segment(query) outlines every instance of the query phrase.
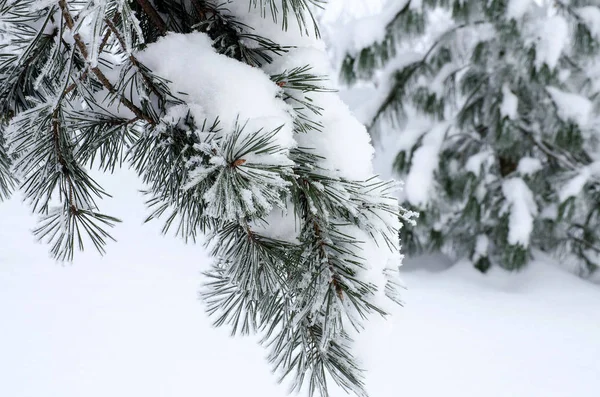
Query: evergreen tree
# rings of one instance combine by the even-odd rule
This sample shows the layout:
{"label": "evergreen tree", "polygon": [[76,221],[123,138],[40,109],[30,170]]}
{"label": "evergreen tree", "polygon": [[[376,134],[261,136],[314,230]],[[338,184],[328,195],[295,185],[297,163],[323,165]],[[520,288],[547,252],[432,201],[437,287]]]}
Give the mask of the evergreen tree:
{"label": "evergreen tree", "polygon": [[402,235],[410,253],[440,250],[454,256],[468,256],[477,268],[484,272],[493,264],[511,270],[521,269],[530,260],[534,249],[550,253],[583,276],[591,275],[600,265],[600,148],[598,84],[600,37],[600,2],[593,0],[563,0],[542,2],[531,0],[439,0],[405,1],[388,2],[395,12],[381,16],[388,19],[382,38],[371,45],[348,54],[343,61],[342,76],[346,83],[375,79],[383,94],[369,126],[372,135],[384,129],[397,130],[403,143],[392,167],[406,179],[405,201],[409,207],[421,213],[417,227],[404,228]]}
{"label": "evergreen tree", "polygon": [[199,233],[205,234],[214,259],[203,296],[216,325],[229,325],[234,333],[260,333],[269,352],[269,360],[282,379],[291,374],[294,390],[307,384],[310,394],[328,395],[328,380],[360,395],[365,395],[362,373],[351,352],[351,333],[360,329],[369,314],[386,315],[383,296],[398,301],[393,274],[399,264],[398,246],[399,208],[390,184],[374,176],[371,167],[372,150],[366,129],[352,117],[325,79],[327,63],[309,7],[318,0],[117,0],[72,1],[0,0],[0,197],[6,197],[16,185],[41,219],[34,235],[50,244],[52,256],[60,260],[73,260],[75,250],[90,244],[103,253],[117,219],[100,211],[101,199],[109,194],[88,173],[92,166],[108,173],[123,165],[134,167],[146,187],[151,219],[164,218],[164,231],[173,230],[185,240],[195,240]]}

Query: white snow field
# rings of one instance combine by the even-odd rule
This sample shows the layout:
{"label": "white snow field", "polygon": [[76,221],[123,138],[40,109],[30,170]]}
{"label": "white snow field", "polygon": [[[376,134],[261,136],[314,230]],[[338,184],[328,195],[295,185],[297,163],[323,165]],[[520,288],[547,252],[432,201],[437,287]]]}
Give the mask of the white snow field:
{"label": "white snow field", "polygon": [[[90,249],[71,265],[58,265],[47,257],[48,246],[35,243],[29,231],[36,223],[18,197],[0,206],[0,396],[5,397],[285,397],[287,386],[278,385],[265,360],[265,351],[255,344],[255,338],[230,338],[227,329],[213,329],[197,296],[208,259],[199,245],[185,245],[174,236],[161,237],[159,223],[140,226],[146,212],[140,195],[136,194],[137,181],[129,171],[101,178],[115,197],[103,208],[126,221],[114,231],[119,243],[109,245],[108,254],[102,259]],[[442,258],[424,258],[406,263],[403,278],[408,290],[404,291],[405,308],[399,308],[389,321],[374,319],[357,342],[356,350],[368,371],[368,388],[372,397],[589,397],[600,395],[600,288],[547,263],[537,262],[519,275],[493,270],[484,277],[463,263],[451,267]],[[346,394],[336,391],[332,395],[336,397]]]}

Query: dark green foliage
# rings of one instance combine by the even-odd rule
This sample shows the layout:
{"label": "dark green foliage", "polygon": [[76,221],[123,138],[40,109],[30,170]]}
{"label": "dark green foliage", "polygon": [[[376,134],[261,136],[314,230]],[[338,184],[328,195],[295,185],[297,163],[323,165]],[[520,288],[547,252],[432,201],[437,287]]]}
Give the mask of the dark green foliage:
{"label": "dark green foliage", "polygon": [[[372,117],[371,132],[376,137],[380,128],[395,128],[400,135],[415,113],[429,118],[433,130],[439,122],[450,126],[440,147],[435,149],[438,156],[429,199],[424,203],[405,203],[421,215],[418,226],[403,229],[402,237],[410,253],[441,250],[455,256],[469,256],[478,270],[485,272],[493,265],[511,270],[519,270],[531,259],[533,248],[549,252],[584,275],[591,275],[600,265],[598,207],[598,192],[600,188],[599,135],[597,127],[598,93],[593,84],[600,42],[584,15],[592,11],[579,7],[599,8],[600,3],[592,0],[548,2],[544,5],[533,4],[525,14],[509,15],[509,0],[424,0],[421,8],[411,7],[412,2],[404,3],[400,15],[421,14],[404,20],[403,26],[388,24],[385,39],[348,56],[341,68],[341,77],[348,83],[373,78],[375,72],[392,61],[396,62],[404,56],[411,58],[392,74],[390,81],[377,82],[387,94]],[[393,167],[402,177],[410,176],[416,153],[434,132],[425,131],[396,156]],[[529,209],[532,219],[523,226],[510,217],[515,205],[509,187],[522,186],[521,203]],[[438,15],[441,8],[454,24],[436,36],[427,35],[429,15]],[[580,100],[591,109],[586,122],[566,112],[564,101]],[[548,56],[546,46],[561,46],[563,24],[571,40],[555,60]],[[523,227],[533,228],[528,238],[520,241],[510,232]],[[576,178],[584,179],[583,188],[568,194],[564,192]],[[408,53],[417,42],[427,47],[419,59]],[[516,107],[508,113],[509,101]]]}

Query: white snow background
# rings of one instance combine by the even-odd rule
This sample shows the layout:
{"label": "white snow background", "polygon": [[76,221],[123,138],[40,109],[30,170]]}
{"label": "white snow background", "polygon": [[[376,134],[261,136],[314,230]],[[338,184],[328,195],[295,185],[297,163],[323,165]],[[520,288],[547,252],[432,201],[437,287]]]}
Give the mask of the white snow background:
{"label": "white snow background", "polygon": [[[0,397],[285,397],[287,387],[278,385],[265,359],[266,353],[252,337],[230,337],[227,328],[213,329],[197,296],[208,260],[200,244],[186,245],[174,236],[160,236],[161,223],[142,224],[147,212],[138,193],[139,183],[131,172],[121,171],[98,179],[115,197],[104,201],[101,209],[124,220],[113,232],[119,243],[109,244],[107,256],[99,257],[90,246],[86,253],[77,255],[74,264],[60,265],[48,258],[48,246],[36,243],[30,232],[36,222],[18,196],[0,205]],[[367,384],[371,397],[589,397],[600,396],[600,288],[561,269],[541,254],[540,259],[518,274],[494,269],[484,276],[464,262],[452,266],[442,257],[407,259],[403,273],[405,307],[399,308],[388,321],[373,318],[354,349],[367,371]],[[385,174],[396,152],[398,137],[384,136],[377,165]],[[349,104],[366,106],[364,95],[368,91],[344,94]],[[334,2],[330,17],[349,10]],[[363,0],[344,0],[358,8]],[[346,394],[335,390],[331,397],[340,397]]]}
{"label": "white snow background", "polygon": [[[197,296],[208,259],[199,245],[184,245],[178,238],[160,236],[160,223],[140,226],[146,212],[133,175],[128,171],[100,178],[116,197],[105,202],[106,210],[125,219],[114,231],[119,243],[109,245],[108,254],[103,259],[91,250],[79,256],[73,265],[60,265],[47,258],[47,246],[35,243],[29,231],[36,223],[18,197],[0,205],[0,396],[13,397],[176,397],[277,397],[286,395],[286,386],[278,386],[264,358],[267,353],[250,338],[230,338],[225,328],[213,329]],[[492,269],[489,275],[481,275],[465,263],[450,267],[442,258],[423,258],[407,262],[403,276],[407,289],[404,293],[405,308],[399,308],[389,321],[374,319],[357,342],[356,350],[368,371],[368,388],[372,397],[438,397],[578,397],[597,396],[600,388],[600,288],[563,271],[549,261],[536,262],[518,275]]]}

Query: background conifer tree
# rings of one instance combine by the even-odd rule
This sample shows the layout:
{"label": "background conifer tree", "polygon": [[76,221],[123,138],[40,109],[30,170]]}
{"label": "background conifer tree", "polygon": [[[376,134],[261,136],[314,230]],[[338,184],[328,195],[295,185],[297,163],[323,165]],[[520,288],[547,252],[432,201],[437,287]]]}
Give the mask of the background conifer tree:
{"label": "background conifer tree", "polygon": [[306,385],[310,393],[328,394],[328,380],[360,395],[365,395],[362,373],[351,352],[351,336],[370,314],[385,314],[384,296],[398,301],[393,274],[399,264],[397,233],[399,207],[389,184],[375,177],[371,167],[372,149],[365,129],[339,100],[324,77],[329,68],[309,6],[317,0],[118,0],[70,1],[0,0],[0,197],[5,197],[17,186],[41,220],[34,234],[50,244],[52,256],[60,260],[72,260],[76,250],[90,244],[103,253],[117,219],[101,211],[102,198],[109,194],[89,174],[92,167],[109,173],[123,165],[135,168],[144,184],[150,210],[149,220],[161,217],[165,222],[164,231],[174,230],[181,238],[195,240],[199,232],[207,235],[214,260],[203,295],[216,325],[229,325],[234,333],[259,333],[269,351],[269,360],[282,378],[291,377],[294,390]]}
{"label": "background conifer tree", "polygon": [[342,65],[342,77],[346,83],[375,80],[381,98],[370,114],[370,132],[376,136],[383,131],[397,131],[400,149],[393,166],[406,181],[404,200],[409,207],[421,213],[417,227],[404,228],[402,234],[409,252],[442,251],[456,257],[468,256],[478,269],[485,272],[493,264],[513,271],[522,268],[530,259],[534,248],[550,253],[582,276],[589,275],[600,266],[600,140],[598,112],[598,51],[600,47],[600,3],[594,0],[580,1],[489,0],[411,1],[388,1],[388,7],[382,15],[384,31],[373,44],[347,54]]}

